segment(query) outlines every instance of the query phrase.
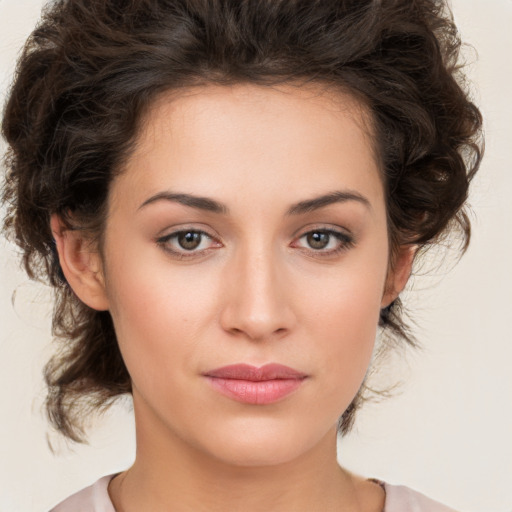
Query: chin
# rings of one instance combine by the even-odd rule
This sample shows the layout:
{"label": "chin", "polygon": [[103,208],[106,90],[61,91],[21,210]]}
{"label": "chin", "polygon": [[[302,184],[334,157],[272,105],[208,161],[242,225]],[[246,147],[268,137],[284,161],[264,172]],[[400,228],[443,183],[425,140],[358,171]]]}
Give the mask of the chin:
{"label": "chin", "polygon": [[[280,424],[276,421],[258,421],[252,420],[241,421],[233,428],[225,428],[220,431],[216,429],[205,429],[209,434],[208,447],[204,447],[214,458],[232,466],[243,467],[275,466],[288,463],[304,456],[309,452],[327,436],[328,432],[318,430],[302,424],[296,420],[294,425],[286,424]],[[333,424],[333,432],[337,428]]]}

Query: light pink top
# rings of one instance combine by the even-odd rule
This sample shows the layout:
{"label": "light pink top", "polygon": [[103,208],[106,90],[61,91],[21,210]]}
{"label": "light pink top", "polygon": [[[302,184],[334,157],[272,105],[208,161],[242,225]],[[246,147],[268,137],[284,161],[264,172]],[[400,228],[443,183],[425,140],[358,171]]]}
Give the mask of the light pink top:
{"label": "light pink top", "polygon": [[[116,512],[108,494],[108,486],[109,482],[114,475],[109,475],[100,479],[92,485],[71,496],[52,509],[50,512]],[[454,510],[434,501],[422,494],[407,487],[392,485],[384,483],[386,494],[385,506],[383,512],[455,512]]]}

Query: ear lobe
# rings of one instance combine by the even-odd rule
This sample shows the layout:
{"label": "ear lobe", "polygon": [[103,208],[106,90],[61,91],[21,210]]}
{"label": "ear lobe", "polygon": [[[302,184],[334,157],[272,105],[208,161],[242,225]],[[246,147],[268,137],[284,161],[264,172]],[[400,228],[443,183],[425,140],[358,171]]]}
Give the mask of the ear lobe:
{"label": "ear lobe", "polygon": [[91,242],[82,231],[69,229],[57,214],[52,214],[50,224],[56,244],[61,268],[67,281],[79,299],[91,308],[98,310],[108,310],[109,306],[105,288],[101,258],[98,252],[91,246]]}
{"label": "ear lobe", "polygon": [[404,246],[399,249],[399,253],[393,266],[388,273],[384,292],[381,303],[381,307],[384,308],[390,305],[395,300],[406,285],[411,273],[415,255],[417,250],[417,246]]}

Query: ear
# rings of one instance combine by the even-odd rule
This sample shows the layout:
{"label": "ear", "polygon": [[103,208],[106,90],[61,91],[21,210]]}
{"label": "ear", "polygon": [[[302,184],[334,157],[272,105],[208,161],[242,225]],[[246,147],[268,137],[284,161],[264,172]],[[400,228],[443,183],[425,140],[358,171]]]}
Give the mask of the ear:
{"label": "ear", "polygon": [[100,254],[93,247],[90,240],[83,231],[70,229],[66,226],[59,215],[53,214],[50,221],[50,225],[56,244],[61,268],[68,283],[78,298],[88,306],[97,310],[108,310],[109,306],[107,298]]}
{"label": "ear", "polygon": [[389,269],[384,292],[381,303],[381,307],[384,308],[390,305],[398,296],[405,287],[410,276],[415,255],[416,255],[417,247],[408,245],[400,247],[399,251],[391,268]]}

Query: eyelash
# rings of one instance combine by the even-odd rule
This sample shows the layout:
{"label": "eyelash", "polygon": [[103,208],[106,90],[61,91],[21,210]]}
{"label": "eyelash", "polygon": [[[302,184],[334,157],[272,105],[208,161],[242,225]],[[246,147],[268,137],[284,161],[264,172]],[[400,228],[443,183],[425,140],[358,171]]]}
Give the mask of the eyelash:
{"label": "eyelash", "polygon": [[[161,237],[156,240],[157,244],[163,248],[167,252],[171,254],[175,258],[179,260],[194,258],[200,255],[205,255],[213,249],[212,247],[198,251],[192,250],[188,251],[185,249],[178,250],[171,248],[170,243],[171,240],[176,239],[181,235],[194,233],[194,234],[216,241],[216,239],[205,231],[197,229],[182,229]],[[222,245],[217,240],[217,244]]]}
{"label": "eyelash", "polygon": [[[193,258],[199,256],[205,255],[215,248],[211,247],[197,251],[193,250],[188,251],[185,249],[178,250],[171,248],[169,241],[176,239],[181,235],[190,234],[198,235],[210,239],[218,244],[220,248],[221,243],[205,231],[197,229],[182,229],[156,239],[156,243],[175,258],[181,260]],[[324,258],[334,257],[343,252],[353,247],[355,242],[353,237],[345,233],[331,229],[320,228],[310,230],[304,233],[295,240],[300,240],[312,234],[321,234],[336,238],[340,245],[334,249],[326,250],[292,246],[307,252],[311,253],[316,257],[326,257]],[[332,241],[329,237],[328,244]]]}
{"label": "eyelash", "polygon": [[[326,257],[324,258],[334,257],[351,248],[355,245],[355,241],[353,237],[346,233],[331,229],[319,228],[310,230],[302,234],[297,240],[301,240],[309,235],[316,234],[328,235],[330,237],[334,237],[339,243],[336,248],[328,250],[303,248],[305,251],[313,253],[315,257]],[[329,243],[331,242],[331,238],[329,238]]]}

